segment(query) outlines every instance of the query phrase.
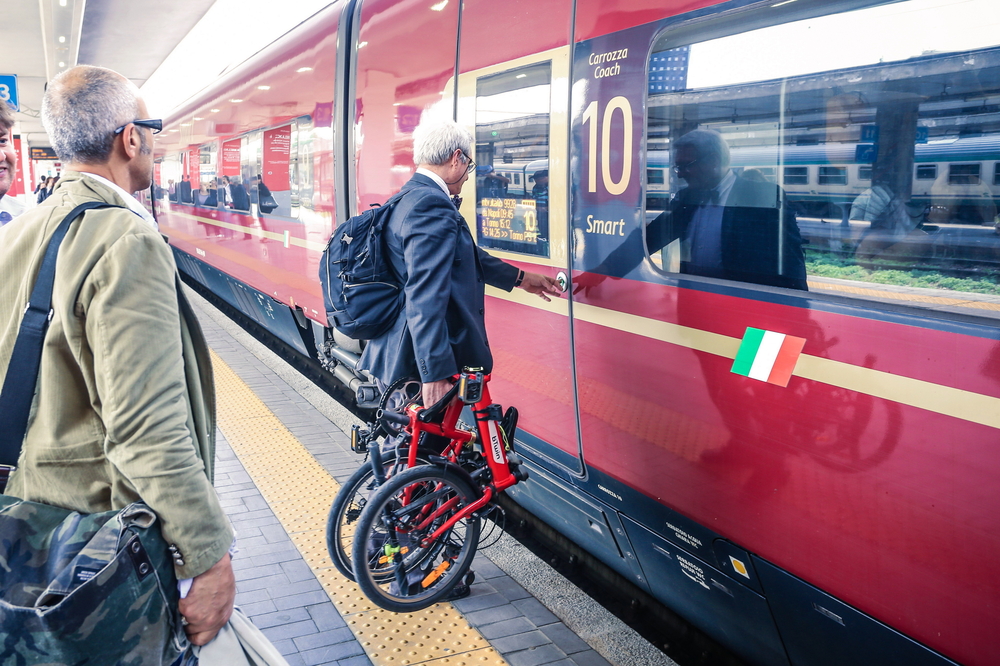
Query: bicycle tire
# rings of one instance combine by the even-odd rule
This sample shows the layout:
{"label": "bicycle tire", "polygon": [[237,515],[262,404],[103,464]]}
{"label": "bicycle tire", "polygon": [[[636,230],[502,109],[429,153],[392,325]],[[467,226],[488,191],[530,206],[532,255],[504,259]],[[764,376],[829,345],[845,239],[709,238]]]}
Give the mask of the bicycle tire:
{"label": "bicycle tire", "polygon": [[[376,490],[358,520],[355,534],[364,535],[365,548],[353,548],[352,561],[356,581],[364,594],[376,605],[393,612],[414,612],[428,607],[444,599],[468,572],[478,547],[481,519],[473,515],[464,518],[425,548],[419,545],[420,540],[431,533],[459,510],[477,499],[478,495],[461,475],[434,463],[401,471]],[[426,518],[426,513],[439,514],[431,520]],[[385,529],[386,522],[392,522],[394,529]],[[411,498],[407,501],[404,497],[408,491]],[[420,525],[418,519],[430,524]]]}
{"label": "bicycle tire", "polygon": [[[370,496],[375,490],[374,474],[370,462],[365,461],[343,484],[335,497],[328,515],[326,530],[327,549],[333,564],[340,573],[351,581],[355,580],[352,566],[351,553],[354,532],[360,515]],[[417,464],[428,464],[428,452],[418,449]],[[386,460],[383,465],[388,477],[396,464],[396,460]]]}

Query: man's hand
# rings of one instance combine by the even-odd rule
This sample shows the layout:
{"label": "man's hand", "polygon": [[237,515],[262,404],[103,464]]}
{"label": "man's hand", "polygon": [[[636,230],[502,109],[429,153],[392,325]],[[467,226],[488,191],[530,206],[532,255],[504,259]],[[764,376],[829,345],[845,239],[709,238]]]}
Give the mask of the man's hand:
{"label": "man's hand", "polygon": [[536,294],[546,301],[550,301],[549,295],[557,297],[561,296],[562,292],[556,279],[548,276],[537,273],[525,272],[520,287],[529,293]]}
{"label": "man's hand", "polygon": [[186,598],[180,600],[179,607],[181,614],[186,621],[185,631],[191,643],[201,646],[211,641],[230,618],[233,610],[236,588],[230,555],[227,553],[222,559],[205,572],[193,579],[191,588]]}
{"label": "man's hand", "polygon": [[422,398],[424,406],[428,408],[440,401],[451,388],[454,383],[448,379],[431,382],[422,383]]}

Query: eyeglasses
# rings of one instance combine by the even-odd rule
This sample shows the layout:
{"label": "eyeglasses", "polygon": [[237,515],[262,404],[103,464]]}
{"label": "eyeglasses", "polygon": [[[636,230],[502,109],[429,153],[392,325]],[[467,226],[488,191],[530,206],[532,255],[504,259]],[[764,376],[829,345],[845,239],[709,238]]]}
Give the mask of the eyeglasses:
{"label": "eyeglasses", "polygon": [[681,170],[685,170],[691,167],[699,161],[699,159],[695,159],[688,162],[676,164],[672,167],[675,173],[679,173]]}
{"label": "eyeglasses", "polygon": [[140,120],[135,120],[114,130],[116,135],[122,133],[128,124],[144,127],[151,129],[154,135],[161,132],[163,123],[162,119],[144,119]]}
{"label": "eyeglasses", "polygon": [[462,155],[467,161],[467,173],[470,173],[475,170],[476,164],[463,150]]}

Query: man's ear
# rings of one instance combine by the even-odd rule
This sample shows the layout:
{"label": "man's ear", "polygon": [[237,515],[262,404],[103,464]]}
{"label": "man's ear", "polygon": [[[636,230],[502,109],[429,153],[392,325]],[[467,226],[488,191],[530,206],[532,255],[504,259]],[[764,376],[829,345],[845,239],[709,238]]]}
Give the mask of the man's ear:
{"label": "man's ear", "polygon": [[127,156],[131,159],[139,155],[141,150],[141,139],[138,128],[133,125],[122,132],[121,139],[123,148]]}

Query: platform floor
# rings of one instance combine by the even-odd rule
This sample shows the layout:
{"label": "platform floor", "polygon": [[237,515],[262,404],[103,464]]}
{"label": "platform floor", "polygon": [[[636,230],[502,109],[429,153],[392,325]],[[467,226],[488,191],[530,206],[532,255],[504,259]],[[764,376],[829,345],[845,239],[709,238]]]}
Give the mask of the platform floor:
{"label": "platform floor", "polygon": [[369,604],[355,585],[338,574],[325,551],[326,515],[339,486],[361,463],[344,432],[355,418],[192,292],[188,291],[213,353],[218,405],[217,490],[238,534],[239,553],[234,561],[238,591],[236,602],[266,634],[292,665],[389,666],[423,664],[434,666],[542,666],[668,666],[674,663],[510,538],[478,554],[473,566],[477,578],[469,598],[437,605],[416,614],[394,614]]}

